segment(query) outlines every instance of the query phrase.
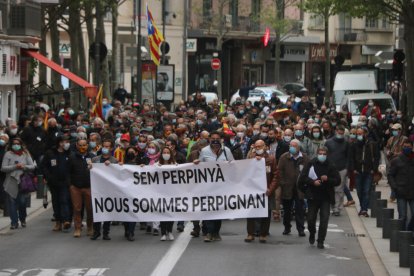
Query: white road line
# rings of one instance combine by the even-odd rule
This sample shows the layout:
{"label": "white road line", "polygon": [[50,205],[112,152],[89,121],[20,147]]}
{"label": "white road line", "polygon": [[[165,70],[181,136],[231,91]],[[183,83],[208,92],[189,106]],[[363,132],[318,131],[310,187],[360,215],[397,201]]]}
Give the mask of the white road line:
{"label": "white road line", "polygon": [[175,241],[172,241],[173,244],[160,261],[151,274],[151,276],[165,276],[169,275],[184,252],[192,238],[190,234],[193,226],[191,222],[188,222],[185,227],[184,230],[178,237]]}

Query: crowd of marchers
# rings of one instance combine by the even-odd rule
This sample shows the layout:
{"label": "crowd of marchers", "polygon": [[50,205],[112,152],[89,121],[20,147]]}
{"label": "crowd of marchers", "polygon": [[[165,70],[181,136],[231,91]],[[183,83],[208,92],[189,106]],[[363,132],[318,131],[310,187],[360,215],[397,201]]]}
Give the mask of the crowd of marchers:
{"label": "crowd of marchers", "polygon": [[[167,221],[153,222],[115,222],[93,223],[90,171],[96,163],[144,166],[162,166],[168,164],[192,163],[195,167],[201,162],[226,162],[251,158],[265,160],[267,184],[266,194],[269,198],[268,216],[261,218],[248,218],[245,242],[252,242],[257,238],[262,244],[267,241],[271,220],[283,223],[283,235],[291,235],[294,220],[298,236],[305,237],[305,220],[309,231],[309,242],[323,249],[330,215],[341,216],[345,207],[356,205],[361,218],[368,217],[369,196],[371,190],[381,177],[379,169],[381,163],[385,163],[387,169],[382,171],[392,189],[390,200],[397,201],[399,217],[404,220],[407,229],[413,230],[413,218],[407,218],[407,205],[414,212],[414,189],[409,181],[414,178],[414,155],[413,151],[414,121],[405,117],[400,111],[380,110],[374,101],[370,100],[356,123],[348,111],[337,112],[328,106],[313,104],[307,95],[296,101],[294,95],[284,103],[274,94],[267,102],[264,98],[254,103],[238,97],[233,104],[225,105],[215,100],[209,104],[200,93],[179,103],[172,113],[162,104],[154,105],[146,101],[139,103],[133,102],[124,95],[117,95],[111,100],[103,98],[102,119],[87,111],[75,111],[64,101],[55,108],[45,109],[41,102],[37,102],[33,109],[26,109],[19,117],[19,121],[7,120],[0,126],[0,151],[1,173],[0,207],[7,210],[10,217],[10,230],[26,227],[26,206],[30,194],[21,190],[22,178],[28,175],[42,175],[52,197],[54,223],[53,232],[72,232],[75,238],[86,234],[93,240],[99,239],[110,240],[110,225],[123,223],[125,239],[134,241],[136,231],[144,231],[151,235],[160,236],[162,241],[174,239],[174,222]],[[205,242],[220,241],[221,220],[188,221],[193,225],[192,237],[202,236]],[[183,232],[185,221],[176,221],[176,231]],[[358,198],[353,198],[350,192],[355,188]],[[316,225],[318,213],[320,218],[318,231]]]}

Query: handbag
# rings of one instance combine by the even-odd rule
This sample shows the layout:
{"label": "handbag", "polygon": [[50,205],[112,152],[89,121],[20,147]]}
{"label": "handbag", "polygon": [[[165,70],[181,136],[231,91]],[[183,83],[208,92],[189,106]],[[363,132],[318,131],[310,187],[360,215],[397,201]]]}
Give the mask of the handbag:
{"label": "handbag", "polygon": [[23,173],[20,178],[19,191],[22,193],[29,193],[37,191],[38,187],[37,186],[37,181],[35,181],[35,178],[33,173]]}

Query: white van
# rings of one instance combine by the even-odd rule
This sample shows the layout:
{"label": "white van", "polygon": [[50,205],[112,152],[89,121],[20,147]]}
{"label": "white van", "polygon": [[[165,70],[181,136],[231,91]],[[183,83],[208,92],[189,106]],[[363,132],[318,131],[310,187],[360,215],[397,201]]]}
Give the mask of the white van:
{"label": "white van", "polygon": [[360,94],[346,95],[342,98],[340,105],[341,109],[344,109],[344,105],[350,111],[352,115],[352,123],[357,124],[359,118],[364,107],[368,104],[369,100],[373,100],[374,104],[379,107],[381,111],[381,115],[384,116],[386,110],[389,109],[396,111],[396,106],[395,108],[394,102],[392,98],[389,94],[369,93],[364,93]]}
{"label": "white van", "polygon": [[340,112],[340,105],[342,98],[346,95],[358,94],[363,93],[374,93],[378,91],[375,72],[373,71],[347,71],[343,72],[338,72],[336,76],[333,89],[333,93],[334,101],[336,108],[337,112]]}

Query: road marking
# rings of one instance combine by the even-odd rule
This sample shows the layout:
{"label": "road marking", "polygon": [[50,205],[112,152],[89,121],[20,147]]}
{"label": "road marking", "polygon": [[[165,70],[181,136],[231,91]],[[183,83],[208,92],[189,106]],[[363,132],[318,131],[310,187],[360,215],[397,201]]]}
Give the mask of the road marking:
{"label": "road marking", "polygon": [[[54,276],[58,275],[73,276],[104,276],[104,273],[110,268],[62,268],[58,269],[48,268],[37,268],[22,270],[20,273],[18,269],[10,268],[6,269],[0,269],[0,276],[9,276],[13,275],[20,276],[25,276],[29,275],[36,276]],[[18,273],[17,275],[14,273]]]}
{"label": "road marking", "polygon": [[340,256],[338,256],[330,254],[322,253],[322,255],[326,257],[328,259],[346,260],[351,260],[351,258]]}
{"label": "road marking", "polygon": [[192,237],[190,234],[192,229],[192,223],[188,222],[183,231],[173,243],[169,250],[165,254],[151,274],[151,276],[165,276],[169,275],[182,255],[185,251]]}

